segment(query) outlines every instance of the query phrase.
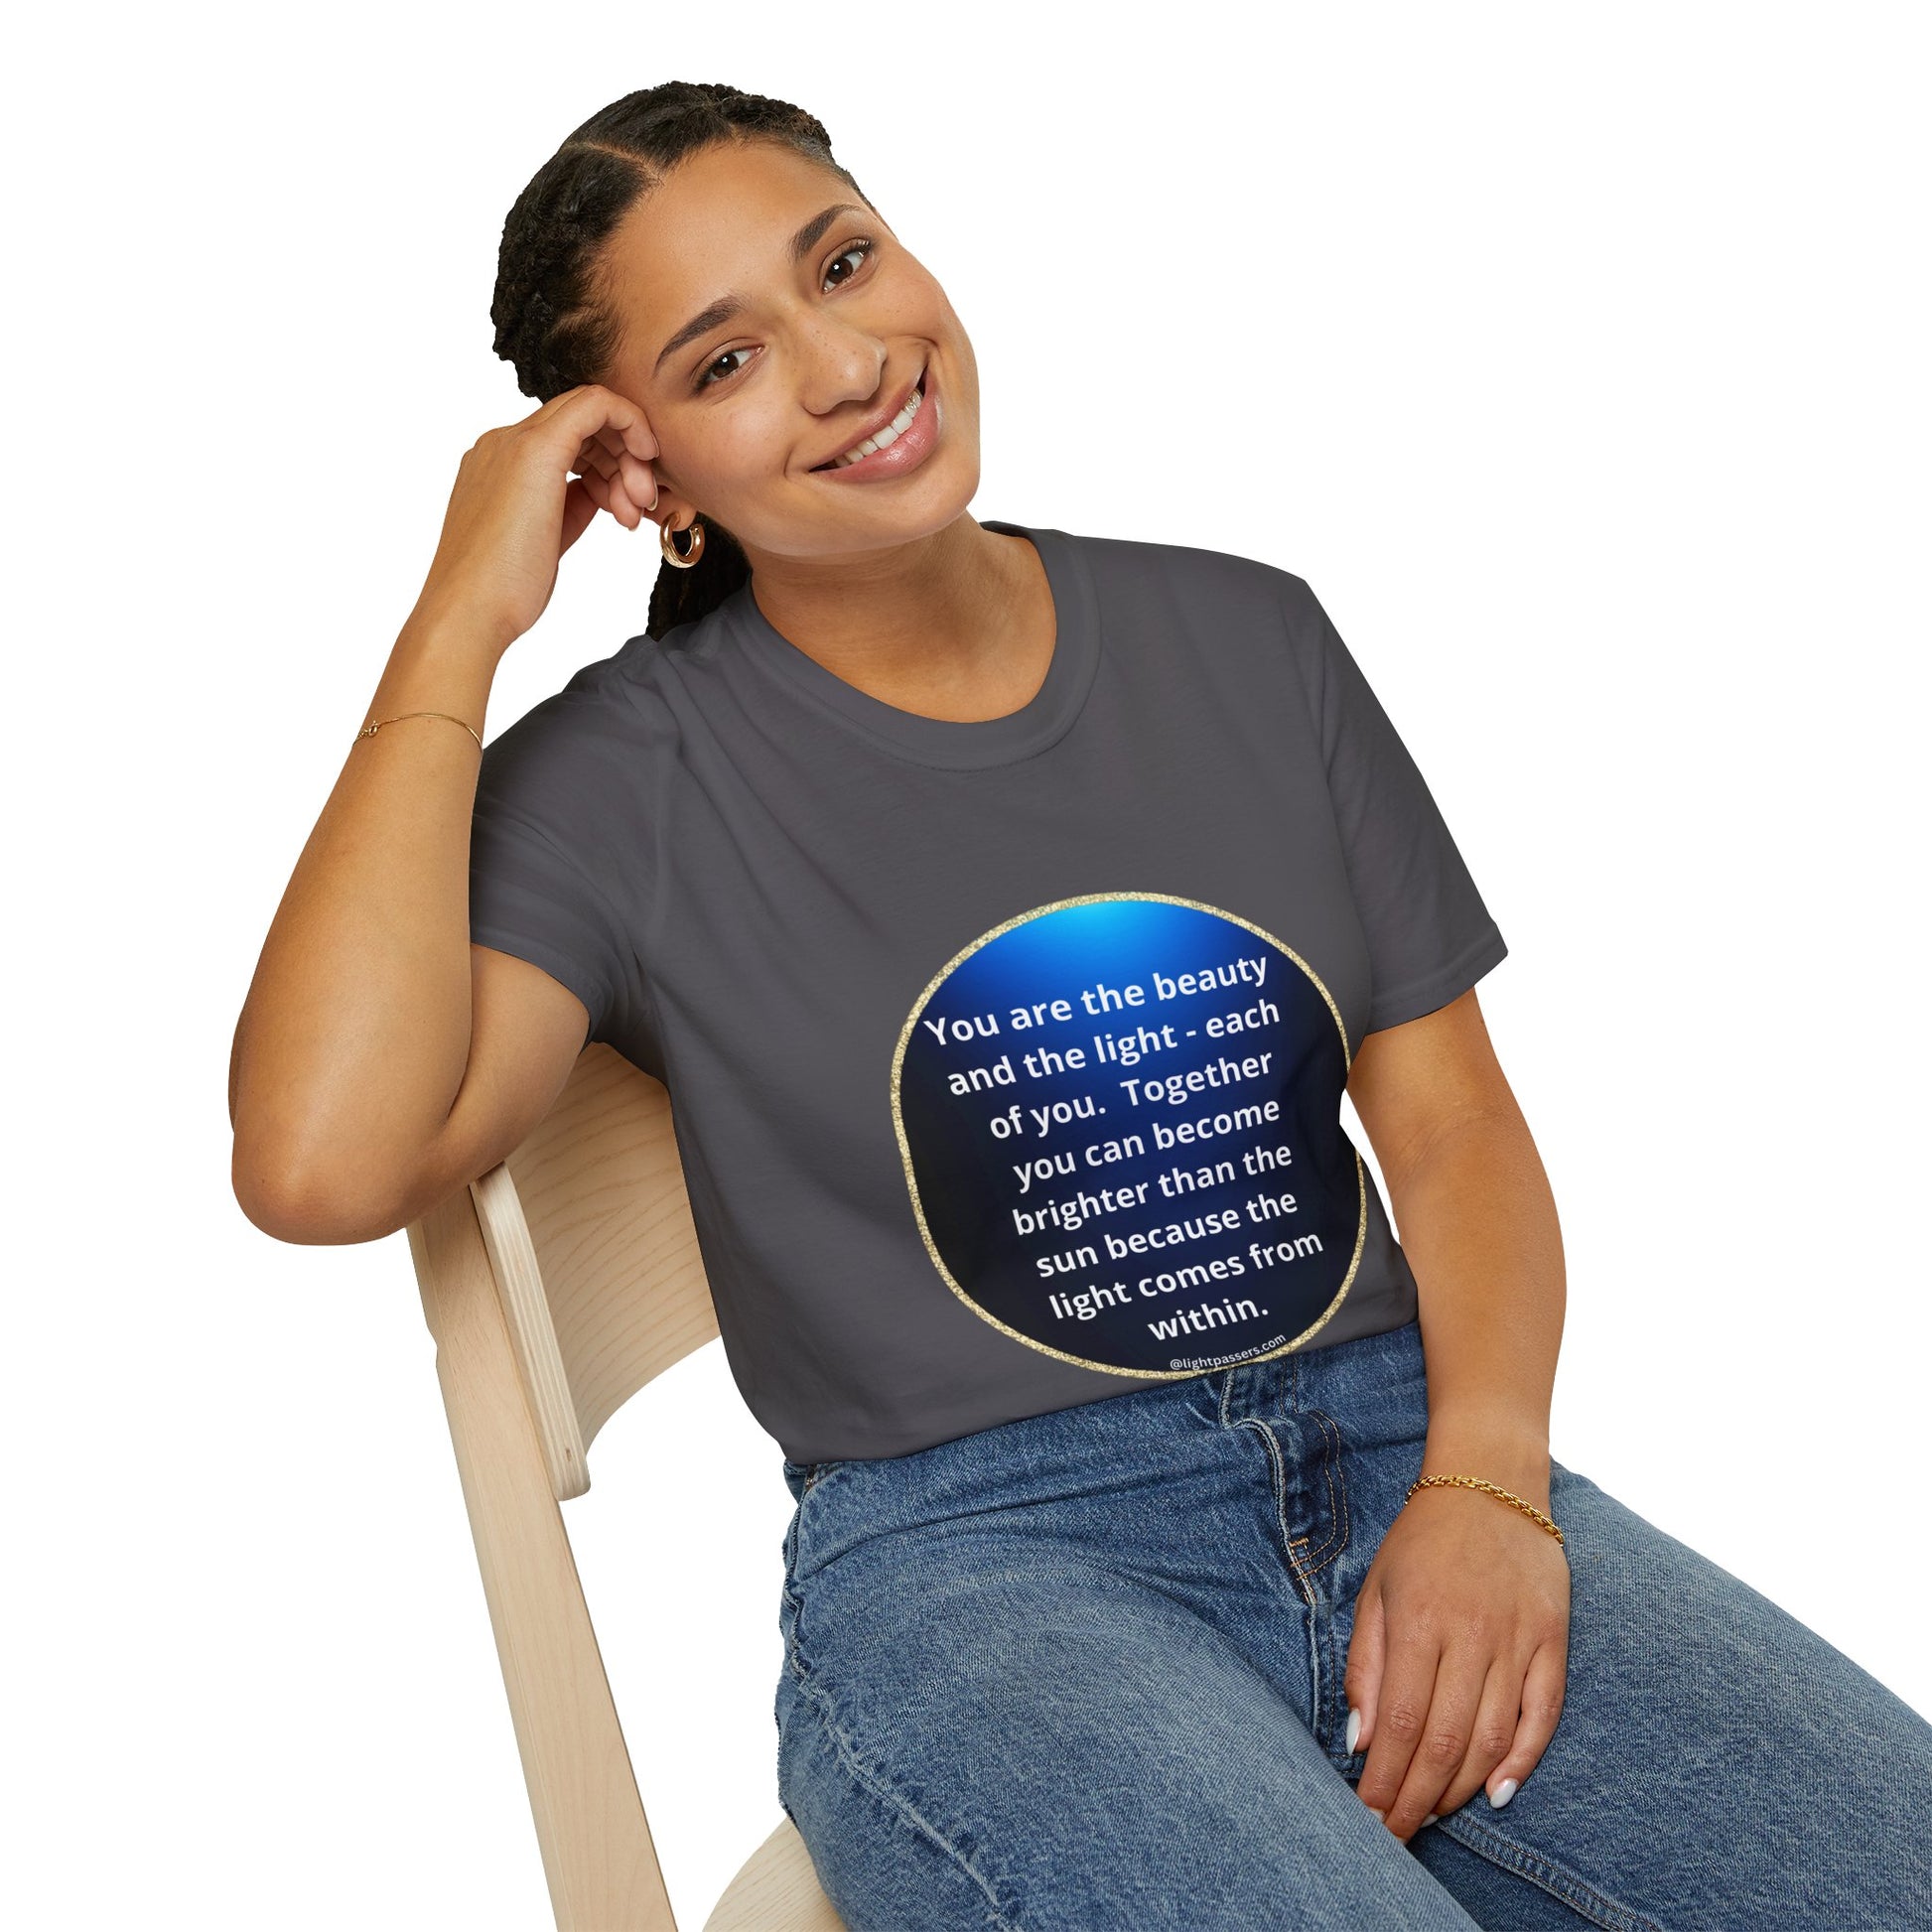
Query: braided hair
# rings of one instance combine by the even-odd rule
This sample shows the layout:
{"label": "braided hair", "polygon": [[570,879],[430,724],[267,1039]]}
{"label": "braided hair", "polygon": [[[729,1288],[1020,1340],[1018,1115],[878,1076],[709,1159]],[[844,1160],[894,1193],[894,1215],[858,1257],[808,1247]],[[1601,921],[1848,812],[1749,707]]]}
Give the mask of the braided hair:
{"label": "braided hair", "polygon": [[[495,354],[513,364],[520,392],[541,402],[605,376],[618,347],[621,324],[599,279],[602,248],[634,203],[680,160],[721,141],[762,139],[780,143],[835,172],[862,202],[867,200],[851,175],[836,162],[822,122],[795,105],[724,84],[669,81],[620,97],[577,127],[516,198],[503,225],[491,311]],[[650,600],[645,633],[655,637],[704,616],[750,579],[751,567],[737,538],[709,516],[699,562],[685,569],[661,562]]]}

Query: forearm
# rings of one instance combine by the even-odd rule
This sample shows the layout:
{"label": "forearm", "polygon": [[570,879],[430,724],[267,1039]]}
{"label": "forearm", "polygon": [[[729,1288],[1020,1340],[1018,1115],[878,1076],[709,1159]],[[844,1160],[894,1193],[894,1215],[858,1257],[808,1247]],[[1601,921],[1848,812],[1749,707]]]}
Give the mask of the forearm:
{"label": "forearm", "polygon": [[[439,1127],[464,1074],[471,1036],[467,852],[480,757],[471,733],[443,719],[411,719],[349,744],[333,791],[301,855],[271,927],[236,1032],[230,1075],[237,1197],[259,1222],[350,1227]],[[482,730],[494,667],[492,650],[463,627],[414,617],[399,637],[368,709],[376,720],[428,709],[446,712]]]}
{"label": "forearm", "polygon": [[1390,1203],[1403,1247],[1417,1278],[1430,1415],[1423,1473],[1466,1474],[1489,1480],[1547,1511],[1549,1502],[1549,1424],[1566,1299],[1564,1260],[1556,1204],[1538,1152],[1522,1116],[1512,1109],[1467,1120],[1447,1131],[1399,1176],[1388,1175]]}

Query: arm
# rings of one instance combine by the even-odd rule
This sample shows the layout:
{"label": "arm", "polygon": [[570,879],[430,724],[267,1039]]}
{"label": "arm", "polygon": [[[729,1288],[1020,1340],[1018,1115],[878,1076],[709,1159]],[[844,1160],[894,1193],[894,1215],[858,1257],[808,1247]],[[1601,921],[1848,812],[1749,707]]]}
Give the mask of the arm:
{"label": "arm", "polygon": [[[365,1241],[396,1230],[512,1151],[554,1101],[583,1046],[592,1016],[577,995],[530,963],[470,939],[470,857],[484,711],[500,656],[546,608],[562,558],[600,507],[633,530],[656,493],[648,466],[657,449],[640,410],[612,390],[585,384],[547,402],[519,423],[485,432],[462,459],[436,554],[418,604],[393,647],[367,717],[399,720],[367,738],[351,735],[342,770],[296,866],[266,938],[235,1032],[229,1071],[233,1191],[249,1219],[281,1240],[310,1243]],[[424,710],[466,721],[480,737],[445,718],[405,717]]]}
{"label": "arm", "polygon": [[[1564,1258],[1556,1205],[1538,1151],[1501,1069],[1472,989],[1432,1015],[1367,1036],[1354,1060],[1347,1087],[1383,1172],[1399,1237],[1416,1275],[1429,1383],[1429,1428],[1423,1473],[1464,1473],[1494,1482],[1548,1513],[1550,1413],[1566,1301]],[[1419,1491],[1411,1505],[1455,1508],[1465,1499],[1452,1489]]]}
{"label": "arm", "polygon": [[[470,943],[467,862],[479,751],[469,733],[440,717],[401,722],[353,744],[275,914],[235,1031],[229,1070],[233,1192],[250,1221],[281,1240],[306,1243],[358,1242],[393,1232],[508,1152],[548,1110],[582,1047],[587,1015],[577,997],[524,961]],[[367,715],[379,719],[434,709],[483,724],[496,653],[468,626],[417,617],[398,638]]]}
{"label": "arm", "polygon": [[[1375,1149],[1417,1282],[1428,1378],[1428,1428],[1421,1473],[1464,1474],[1493,1483],[1549,1514],[1549,1418],[1565,1297],[1561,1241],[1551,1190],[1526,1125],[1497,1064],[1472,990],[1436,1012],[1367,1036],[1351,1070],[1349,1090]],[[1540,1759],[1560,1720],[1567,1672],[1570,1579],[1567,1555],[1543,1529],[1495,1498],[1460,1485],[1419,1490],[1397,1513],[1359,1589],[1344,1681],[1351,1712],[1349,1747],[1367,1754],[1357,1794],[1400,1839],[1487,1787],[1490,1805],[1506,1804]]]}

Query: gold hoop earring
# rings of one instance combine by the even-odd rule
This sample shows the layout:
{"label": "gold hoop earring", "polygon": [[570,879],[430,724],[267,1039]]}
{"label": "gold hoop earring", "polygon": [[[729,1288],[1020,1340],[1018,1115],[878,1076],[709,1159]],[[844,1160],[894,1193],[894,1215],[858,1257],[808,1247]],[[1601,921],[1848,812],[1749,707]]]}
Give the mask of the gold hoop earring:
{"label": "gold hoop earring", "polygon": [[703,552],[705,535],[701,520],[695,517],[689,531],[691,541],[688,550],[680,552],[676,545],[674,529],[668,519],[660,526],[660,548],[667,561],[679,568],[689,568],[697,563]]}

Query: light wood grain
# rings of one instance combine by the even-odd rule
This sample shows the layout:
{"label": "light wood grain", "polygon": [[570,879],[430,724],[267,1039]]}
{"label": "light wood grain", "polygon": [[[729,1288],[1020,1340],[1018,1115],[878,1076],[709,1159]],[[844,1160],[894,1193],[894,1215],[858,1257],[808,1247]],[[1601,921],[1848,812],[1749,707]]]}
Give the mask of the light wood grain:
{"label": "light wood grain", "polygon": [[821,1890],[805,1845],[789,1819],[783,1820],[736,1875],[705,1925],[702,1932],[846,1932],[844,1923]]}
{"label": "light wood grain", "polygon": [[[605,1424],[639,1388],[719,1333],[690,1213],[666,1089],[599,1043],[581,1055],[555,1108],[509,1158],[411,1225],[407,1236],[428,1322],[437,1344],[437,1369],[558,1932],[677,1932],[559,1504],[589,1488],[588,1450]],[[705,1932],[844,1932],[788,1818],[757,1848],[705,1922]],[[748,1812],[765,1809],[770,1794],[748,1794]]]}

